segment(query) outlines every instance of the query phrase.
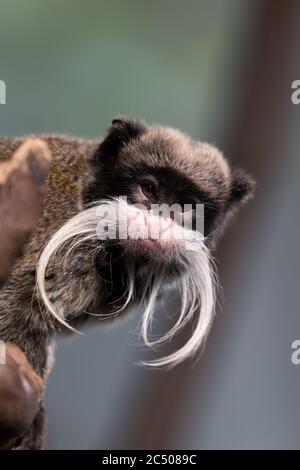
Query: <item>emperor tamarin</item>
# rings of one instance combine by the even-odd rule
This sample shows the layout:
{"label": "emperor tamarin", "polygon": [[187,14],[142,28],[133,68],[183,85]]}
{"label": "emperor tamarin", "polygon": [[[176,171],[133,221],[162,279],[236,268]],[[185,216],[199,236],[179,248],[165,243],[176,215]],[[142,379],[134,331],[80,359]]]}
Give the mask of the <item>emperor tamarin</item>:
{"label": "emperor tamarin", "polygon": [[[110,318],[129,308],[135,302],[142,302],[141,334],[146,344],[152,346],[168,340],[189,322],[194,321],[192,333],[186,343],[169,355],[147,363],[150,367],[172,366],[193,355],[205,341],[213,319],[215,300],[215,278],[210,255],[212,246],[228,218],[253,192],[253,179],[243,171],[231,167],[218,149],[206,143],[196,141],[179,131],[169,127],[149,126],[138,120],[120,117],[114,120],[103,140],[86,140],[62,136],[38,136],[48,144],[52,160],[48,181],[48,189],[42,218],[19,259],[10,278],[0,291],[0,340],[14,342],[25,352],[34,369],[44,378],[48,372],[53,338],[60,329],[78,329],[81,323],[92,318]],[[165,287],[170,284],[176,286],[181,298],[181,306],[173,326],[163,337],[152,339],[150,329],[158,297],[163,296]],[[20,449],[41,447],[42,408],[32,428],[19,445]],[[0,143],[0,160],[9,159],[26,138],[1,138]],[[198,230],[195,219],[198,205],[204,205],[204,230]],[[153,209],[162,205],[178,208],[166,217]],[[124,233],[122,228],[125,221],[130,228]],[[190,220],[189,226],[177,222]]]}

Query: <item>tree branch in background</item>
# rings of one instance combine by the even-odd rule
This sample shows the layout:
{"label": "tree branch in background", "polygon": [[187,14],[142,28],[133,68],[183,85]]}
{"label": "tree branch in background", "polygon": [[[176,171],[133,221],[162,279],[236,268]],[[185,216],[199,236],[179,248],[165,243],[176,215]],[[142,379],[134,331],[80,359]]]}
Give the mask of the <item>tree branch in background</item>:
{"label": "tree branch in background", "polygon": [[[25,244],[36,225],[38,218],[42,215],[43,200],[47,190],[46,180],[50,163],[50,152],[45,142],[38,139],[29,139],[15,152],[10,160],[0,163],[0,283],[5,282],[9,275],[16,259],[20,254]],[[39,406],[43,384],[42,379],[34,372],[25,355],[16,345],[7,342],[5,364],[0,364],[0,449],[8,449],[16,445],[17,440],[23,435],[33,422]]]}
{"label": "tree branch in background", "polygon": [[25,433],[32,423],[38,409],[40,401],[43,382],[41,378],[34,372],[25,355],[18,347],[10,343],[6,343],[6,364],[0,365],[0,449],[8,449],[15,445],[17,439]]}
{"label": "tree branch in background", "polygon": [[50,162],[50,152],[45,142],[38,139],[29,139],[18,149],[9,161],[0,163],[0,283],[4,281],[9,275],[16,258],[22,251],[22,249],[36,225],[38,219],[42,212],[43,199],[47,189],[46,179]]}

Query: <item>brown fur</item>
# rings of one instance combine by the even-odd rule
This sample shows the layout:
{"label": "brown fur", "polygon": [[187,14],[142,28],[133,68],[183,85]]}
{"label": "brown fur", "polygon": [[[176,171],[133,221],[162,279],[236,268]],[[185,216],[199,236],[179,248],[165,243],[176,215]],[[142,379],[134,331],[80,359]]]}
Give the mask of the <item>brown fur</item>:
{"label": "brown fur", "polygon": [[[35,370],[44,378],[48,372],[49,353],[53,336],[58,327],[57,323],[49,313],[40,307],[34,292],[36,264],[41,250],[49,238],[69,219],[89,203],[105,197],[127,195],[131,201],[135,202],[132,188],[143,175],[151,173],[159,180],[161,187],[158,202],[173,203],[176,198],[187,200],[195,196],[206,204],[207,234],[212,240],[232,209],[248,198],[252,191],[253,181],[245,173],[233,171],[217,149],[207,144],[196,142],[175,129],[159,127],[148,127],[137,121],[121,118],[114,121],[104,140],[100,142],[61,136],[38,136],[46,141],[50,150],[52,161],[48,180],[49,190],[45,200],[43,216],[23,255],[18,261],[9,282],[0,292],[0,338],[17,344],[27,355]],[[49,285],[53,295],[67,305],[69,313],[68,320],[74,323],[83,317],[82,310],[89,308],[107,311],[110,299],[119,297],[123,287],[120,277],[123,262],[117,262],[111,273],[112,291],[108,292],[107,287],[97,274],[96,270],[101,270],[101,279],[107,275],[108,259],[97,260],[99,267],[92,266],[88,247],[81,252],[70,267],[68,279],[61,273],[55,272],[49,273]],[[31,429],[20,444],[20,448],[39,448],[41,444],[42,410]],[[1,138],[0,143],[0,160],[4,161],[10,158],[25,138]]]}

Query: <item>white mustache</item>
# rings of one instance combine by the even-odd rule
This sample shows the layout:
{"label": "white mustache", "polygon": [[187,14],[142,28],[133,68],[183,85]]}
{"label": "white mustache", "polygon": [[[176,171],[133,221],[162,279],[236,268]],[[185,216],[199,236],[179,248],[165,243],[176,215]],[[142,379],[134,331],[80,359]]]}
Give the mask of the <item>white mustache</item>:
{"label": "white mustache", "polygon": [[[149,367],[171,367],[194,355],[204,344],[211,326],[214,315],[216,282],[209,251],[205,244],[205,237],[200,233],[175,225],[176,242],[168,246],[168,240],[165,241],[167,247],[166,256],[180,268],[181,274],[177,275],[175,280],[181,299],[180,311],[176,322],[172,328],[158,339],[151,339],[151,326],[154,315],[158,297],[168,278],[165,260],[159,261],[155,264],[149,263],[149,270],[146,274],[142,296],[142,302],[145,306],[141,327],[141,334],[146,346],[153,347],[170,340],[189,322],[195,320],[195,326],[190,337],[184,345],[176,351],[169,355],[156,360],[140,363]],[[103,200],[80,212],[62,226],[51,238],[42,252],[37,265],[37,290],[41,299],[50,313],[62,324],[71,330],[76,331],[69,323],[62,308],[57,311],[55,304],[51,302],[46,287],[46,270],[51,260],[55,259],[55,269],[61,269],[73,251],[88,241],[94,242],[100,239],[97,253],[105,248],[107,239],[113,239],[120,226],[120,221],[131,219],[137,220],[137,214],[145,221],[145,212],[141,213],[142,209],[129,204],[121,197],[109,200]],[[127,272],[128,285],[125,297],[121,308],[112,315],[123,311],[134,299],[136,276],[135,262],[132,257],[128,256],[124,265]],[[56,256],[65,246],[69,248],[59,263]],[[93,257],[96,251],[91,249],[91,270],[93,263]],[[156,220],[152,216],[151,223]],[[99,216],[102,217],[99,225]],[[122,240],[117,242],[122,245]],[[126,253],[126,242],[124,248]]]}

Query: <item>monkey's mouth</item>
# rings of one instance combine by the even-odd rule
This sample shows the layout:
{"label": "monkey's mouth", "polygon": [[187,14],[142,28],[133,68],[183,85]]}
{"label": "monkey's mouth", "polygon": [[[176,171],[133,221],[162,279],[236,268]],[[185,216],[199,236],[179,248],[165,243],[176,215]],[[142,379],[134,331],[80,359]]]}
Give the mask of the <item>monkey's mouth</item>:
{"label": "monkey's mouth", "polygon": [[162,245],[159,240],[151,239],[136,239],[138,240],[133,240],[132,243],[135,244],[138,249],[140,249],[148,251],[155,254],[165,254],[166,252],[166,247]]}
{"label": "monkey's mouth", "polygon": [[139,238],[135,239],[128,239],[126,242],[126,246],[127,250],[138,255],[142,254],[159,259],[167,256],[168,252],[167,246],[159,240],[153,239],[148,239]]}

